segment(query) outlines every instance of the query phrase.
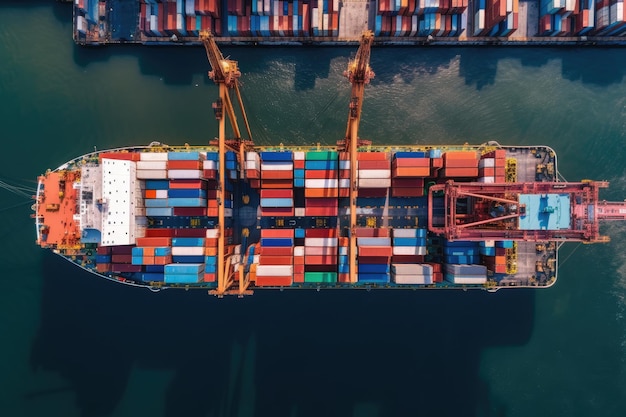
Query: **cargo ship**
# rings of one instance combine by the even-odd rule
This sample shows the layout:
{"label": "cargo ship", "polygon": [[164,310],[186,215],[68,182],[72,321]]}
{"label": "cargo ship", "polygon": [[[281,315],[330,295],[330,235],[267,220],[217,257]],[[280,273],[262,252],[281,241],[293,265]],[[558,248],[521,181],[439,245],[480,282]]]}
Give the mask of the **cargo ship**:
{"label": "cargo ship", "polygon": [[[557,280],[559,246],[568,241],[608,242],[598,229],[602,220],[626,220],[626,203],[600,201],[598,192],[609,184],[601,181],[563,182],[559,178],[556,152],[548,146],[502,146],[495,142],[476,145],[422,146],[378,146],[357,137],[365,87],[374,74],[368,64],[374,34],[365,31],[354,59],[349,61],[345,74],[352,86],[345,137],[334,146],[255,146],[237,84],[241,74],[236,61],[224,58],[210,33],[201,34],[211,68],[209,75],[219,87],[219,97],[212,106],[219,123],[219,137],[205,146],[169,146],[160,142],[84,154],[39,177],[33,208],[38,246],[50,249],[83,269],[110,280],[155,291],[172,288],[203,289],[216,296],[250,294],[256,289],[409,289],[478,288],[492,291],[502,288],[549,287]],[[242,114],[248,139],[243,139],[235,114]],[[228,118],[233,138],[225,137]]]}
{"label": "cargo ship", "polygon": [[94,45],[117,43],[137,43],[149,45],[189,45],[198,43],[199,32],[206,30],[216,33],[220,42],[229,44],[336,45],[357,44],[362,30],[373,30],[380,44],[429,45],[623,45],[626,32],[626,18],[622,0],[575,1],[535,0],[530,1],[508,0],[73,0],[74,41],[79,44]]}

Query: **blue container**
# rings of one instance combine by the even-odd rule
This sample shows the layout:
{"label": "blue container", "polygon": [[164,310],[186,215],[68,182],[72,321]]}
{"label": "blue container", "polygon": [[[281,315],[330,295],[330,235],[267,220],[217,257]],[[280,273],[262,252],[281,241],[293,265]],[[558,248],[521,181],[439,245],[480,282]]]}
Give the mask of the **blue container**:
{"label": "blue container", "polygon": [[513,241],[508,240],[506,241],[497,241],[495,242],[495,246],[499,248],[505,248],[509,249],[513,248]]}
{"label": "blue container", "polygon": [[146,198],[145,201],[145,206],[146,208],[159,207],[157,208],[169,207],[167,198]]}
{"label": "blue container", "polygon": [[168,189],[168,197],[173,198],[206,198],[207,194],[205,190],[201,189]]}
{"label": "blue container", "polygon": [[111,263],[111,256],[109,255],[98,255],[100,254],[96,255],[96,263],[99,264],[104,264]]}
{"label": "blue container", "polygon": [[367,283],[389,283],[390,281],[390,275],[388,274],[374,273],[369,273],[365,274],[358,274],[357,278],[358,282]]}
{"label": "blue container", "polygon": [[143,265],[143,257],[141,256],[132,256],[131,263],[133,265]]}
{"label": "blue container", "polygon": [[176,256],[172,256],[172,260],[174,263],[189,264],[203,264],[204,260],[204,256],[198,255],[199,256],[185,255],[178,255]]}
{"label": "blue container", "polygon": [[216,265],[217,263],[217,256],[206,256],[205,259],[205,264],[208,265]]}
{"label": "blue container", "polygon": [[349,264],[341,263],[338,266],[338,273],[349,273]]}
{"label": "blue container", "polygon": [[155,250],[155,256],[166,256],[171,254],[171,248],[169,247],[156,247]]}
{"label": "blue container", "polygon": [[481,247],[480,250],[480,254],[486,256],[495,256],[496,254],[495,247]]}
{"label": "blue container", "polygon": [[150,190],[168,190],[169,188],[169,180],[146,180],[145,183],[145,189]]}
{"label": "blue container", "polygon": [[228,161],[236,161],[236,156],[234,152],[232,151],[227,151],[225,155],[225,160]]}
{"label": "blue container", "polygon": [[471,256],[469,255],[445,255],[444,258],[446,263],[455,264],[476,264],[480,263],[480,255]]}
{"label": "blue container", "polygon": [[261,238],[261,246],[272,247],[293,247],[293,239],[291,238]]}
{"label": "blue container", "polygon": [[296,179],[303,178],[301,179],[305,178],[305,170],[303,169],[294,169],[294,178],[298,178]]}
{"label": "blue container", "polygon": [[301,228],[297,228],[296,230],[295,228],[295,238],[305,238],[305,230]]}
{"label": "blue container", "polygon": [[203,277],[202,274],[170,274],[166,273],[164,276],[164,282],[174,284],[186,284],[197,283],[201,281]]}
{"label": "blue container", "polygon": [[140,273],[139,276],[140,280],[144,282],[163,282],[164,280],[164,275],[163,273],[153,272],[154,273],[147,272],[143,272],[145,273]]}
{"label": "blue container", "polygon": [[225,164],[226,165],[226,169],[232,170],[236,170],[237,169],[237,165],[236,161],[229,161],[227,160]]}
{"label": "blue container", "polygon": [[172,239],[172,246],[183,247],[203,247],[205,242],[205,238],[185,237],[177,237]]}
{"label": "blue container", "polygon": [[207,203],[206,198],[169,198],[168,201],[170,207],[206,207]]}
{"label": "blue container", "polygon": [[171,216],[173,215],[173,211],[171,207],[147,207],[146,210],[146,216],[155,217],[166,217]]}
{"label": "blue container", "polygon": [[294,181],[294,187],[303,187],[305,186],[305,182],[304,178],[295,178]]}
{"label": "blue container", "polygon": [[426,158],[428,157],[426,153],[427,152],[418,151],[420,152],[397,152],[393,155],[398,159],[407,158]]}
{"label": "blue container", "polygon": [[446,255],[465,256],[479,255],[479,248],[475,247],[444,247],[442,252]]}
{"label": "blue container", "polygon": [[219,161],[219,156],[218,152],[207,152],[206,155],[206,160],[217,161],[215,162]]}
{"label": "blue container", "polygon": [[389,264],[358,264],[358,274],[387,274],[390,272],[390,268]]}
{"label": "blue container", "polygon": [[260,206],[263,207],[293,207],[293,199],[291,198],[261,198],[260,201]]}
{"label": "blue container", "polygon": [[413,246],[411,247],[420,246],[425,246],[426,243],[424,238],[415,238],[402,237],[398,238],[393,238],[393,246]]}
{"label": "blue container", "polygon": [[165,266],[163,265],[146,265],[145,268],[146,272],[155,273],[164,273]]}
{"label": "blue container", "polygon": [[205,267],[204,263],[196,263],[178,264],[174,263],[165,265],[164,271],[166,275],[169,274],[198,274],[203,272]]}
{"label": "blue container", "polygon": [[187,152],[168,152],[168,160],[191,160],[195,161],[200,160],[200,153],[196,151],[191,151]]}
{"label": "blue container", "polygon": [[341,264],[349,264],[349,259],[348,255],[340,255],[338,258],[338,263]]}
{"label": "blue container", "polygon": [[272,161],[293,161],[293,152],[289,151],[274,152],[266,151],[260,153],[260,158],[263,162]]}
{"label": "blue container", "polygon": [[338,169],[338,160],[305,160],[305,169],[318,170],[334,170]]}
{"label": "blue container", "polygon": [[205,273],[210,273],[208,274],[215,273],[216,273],[217,267],[217,265],[213,264],[209,265],[205,265]]}
{"label": "blue container", "polygon": [[144,248],[142,247],[133,247],[131,251],[131,253],[133,257],[137,256],[138,257],[142,257],[144,252]]}

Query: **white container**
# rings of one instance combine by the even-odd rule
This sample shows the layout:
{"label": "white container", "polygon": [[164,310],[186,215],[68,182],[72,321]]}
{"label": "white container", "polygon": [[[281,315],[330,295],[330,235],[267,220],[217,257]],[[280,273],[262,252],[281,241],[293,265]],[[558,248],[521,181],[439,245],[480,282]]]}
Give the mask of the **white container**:
{"label": "white container", "polygon": [[349,249],[347,246],[340,246],[338,249],[338,253],[340,256],[343,255],[348,255]]}
{"label": "white container", "polygon": [[305,179],[305,187],[308,188],[338,188],[339,183],[339,179]]}
{"label": "white container", "polygon": [[305,246],[323,246],[327,247],[330,246],[334,247],[338,246],[338,238],[305,238]]}
{"label": "white container", "polygon": [[174,170],[168,170],[167,172],[168,178],[173,179],[202,179],[202,172],[201,170],[179,169]]}
{"label": "white container", "polygon": [[295,246],[294,249],[294,256],[304,256],[305,252],[305,247],[303,246]]}
{"label": "white container", "polygon": [[258,153],[254,152],[247,152],[246,155],[246,161],[255,161],[260,162],[260,157]]}
{"label": "white container", "polygon": [[350,179],[339,179],[339,188],[350,188]]}
{"label": "white container", "polygon": [[[245,169],[255,170],[259,170],[261,165],[259,161],[249,160],[248,159],[245,163]],[[209,161],[204,161],[207,162]]]}
{"label": "white container", "polygon": [[483,158],[485,159],[480,159],[478,164],[479,168],[491,167],[495,167],[495,158]]}
{"label": "white container", "polygon": [[203,247],[193,247],[177,246],[173,246],[171,250],[172,255],[176,255],[176,256],[180,255],[189,256],[203,256],[205,252],[205,248]]}
{"label": "white container", "polygon": [[156,192],[156,197],[154,198],[164,199],[168,198],[168,190],[155,190]]}
{"label": "white container", "polygon": [[293,265],[257,265],[256,276],[293,276]]}
{"label": "white container", "polygon": [[216,170],[218,165],[218,162],[213,160],[204,160],[202,165],[203,169],[210,170]]}
{"label": "white container", "polygon": [[391,246],[391,238],[383,237],[360,237],[358,238],[357,239],[357,245],[360,246]]}
{"label": "white container", "polygon": [[350,168],[350,161],[348,160],[339,160],[339,169],[344,169],[349,170]]}
{"label": "white container", "polygon": [[217,238],[219,235],[219,229],[207,229],[206,232],[206,238]]}
{"label": "white container", "polygon": [[484,284],[487,282],[487,278],[484,276],[474,276],[470,275],[466,276],[446,275],[446,280],[453,283],[458,284]]}
{"label": "white container", "polygon": [[137,162],[137,169],[140,170],[166,170],[167,168],[167,161],[141,161],[141,160]]}
{"label": "white container", "polygon": [[358,178],[358,188],[391,188],[391,178],[384,179],[374,178]]}
{"label": "white container", "polygon": [[137,169],[136,174],[137,179],[166,179],[168,178],[167,174],[167,170],[138,170]]}
{"label": "white container", "polygon": [[391,269],[395,274],[400,275],[432,275],[433,271],[433,266],[426,264],[393,264]]}
{"label": "white container", "polygon": [[305,215],[305,208],[301,207],[296,207],[294,211],[294,215],[297,217],[304,217]]}
{"label": "white container", "polygon": [[369,179],[378,178],[382,179],[391,178],[391,171],[387,169],[358,169],[358,175],[359,179]]}
{"label": "white container", "polygon": [[426,255],[427,253],[427,248],[424,246],[413,247],[411,246],[394,246],[392,250],[392,254],[395,255]]}
{"label": "white container", "polygon": [[478,182],[481,183],[495,183],[495,177],[490,176],[488,177],[482,177],[478,178]]}
{"label": "white container", "polygon": [[161,152],[144,152],[140,153],[140,161],[167,161],[167,153]]}
{"label": "white container", "polygon": [[392,234],[393,237],[400,238],[413,238],[417,237],[417,229],[405,228],[407,229],[393,229]]}
{"label": "white container", "polygon": [[296,160],[305,160],[305,152],[301,151],[295,151],[293,154],[293,159]]}
{"label": "white container", "polygon": [[261,163],[261,171],[289,171],[293,170],[293,162],[274,162],[270,163]]}
{"label": "white container", "polygon": [[392,274],[392,281],[398,284],[433,284],[432,276],[422,275],[397,275]]}

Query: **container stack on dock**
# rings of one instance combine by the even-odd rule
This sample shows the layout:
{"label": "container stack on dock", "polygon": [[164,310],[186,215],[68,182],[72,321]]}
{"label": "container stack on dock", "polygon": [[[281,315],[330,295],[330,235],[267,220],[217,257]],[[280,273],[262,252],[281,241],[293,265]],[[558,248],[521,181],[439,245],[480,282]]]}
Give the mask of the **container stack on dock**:
{"label": "container stack on dock", "polygon": [[474,11],[473,28],[472,35],[477,36],[504,37],[508,37],[517,30],[519,18],[518,14],[519,6],[519,0],[474,0]]}
{"label": "container stack on dock", "polygon": [[357,262],[358,282],[363,283],[369,283],[384,284],[390,282],[390,263],[393,251],[389,228],[356,228],[357,246]]}
{"label": "container stack on dock", "polygon": [[235,37],[293,37],[310,36],[311,10],[313,3],[308,0],[253,0],[249,1],[239,0],[227,0],[227,21],[228,36]]}
{"label": "container stack on dock", "polygon": [[140,0],[139,30],[147,37],[170,37],[174,35],[181,37],[197,37],[200,31],[208,30],[218,35],[222,34],[221,27],[219,0]]}
{"label": "container stack on dock", "polygon": [[338,36],[339,26],[339,0],[311,0],[311,27],[312,35],[318,37],[325,37]]}
{"label": "container stack on dock", "polygon": [[478,177],[479,171],[479,161],[475,151],[450,151],[443,153],[443,169],[439,170],[439,178],[463,178],[474,179]]}
{"label": "container stack on dock", "polygon": [[504,183],[506,178],[506,165],[505,150],[495,150],[487,153],[483,154],[478,162],[478,182],[487,183]]}
{"label": "container stack on dock", "polygon": [[465,11],[468,5],[468,0],[378,0],[378,5],[374,30],[375,36],[404,37],[424,36],[447,37],[459,36],[467,26],[467,15]]}

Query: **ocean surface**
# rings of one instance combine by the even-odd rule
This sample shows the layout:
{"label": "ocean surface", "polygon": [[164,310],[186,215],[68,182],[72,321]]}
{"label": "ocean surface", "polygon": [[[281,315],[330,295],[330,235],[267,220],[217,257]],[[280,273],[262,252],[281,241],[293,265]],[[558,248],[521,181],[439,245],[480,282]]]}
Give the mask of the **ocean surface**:
{"label": "ocean surface", "polygon": [[[613,238],[609,244],[563,246],[558,282],[551,289],[506,291],[490,294],[480,291],[321,291],[259,291],[251,298],[218,300],[201,292],[167,291],[155,294],[102,281],[36,246],[29,200],[21,194],[0,189],[0,417],[190,416],[346,416],[486,416],[503,417],[552,416],[625,416],[626,412],[626,224],[613,224],[603,228]],[[561,175],[570,180],[589,178],[612,181],[603,198],[617,200],[626,198],[626,49],[490,48],[427,48],[373,48],[371,64],[377,76],[366,90],[360,136],[378,143],[439,144],[497,140],[506,145],[546,144],[557,150]],[[81,154],[97,149],[160,141],[170,144],[204,144],[218,133],[211,105],[218,91],[206,75],[209,68],[203,48],[120,46],[88,49],[72,44],[71,7],[50,1],[0,1],[0,180],[30,193],[39,174]],[[355,48],[223,48],[224,54],[238,60],[243,73],[240,79],[257,144],[331,144],[344,136],[350,85],[341,75]]]}

